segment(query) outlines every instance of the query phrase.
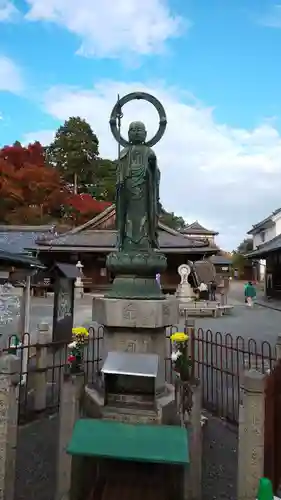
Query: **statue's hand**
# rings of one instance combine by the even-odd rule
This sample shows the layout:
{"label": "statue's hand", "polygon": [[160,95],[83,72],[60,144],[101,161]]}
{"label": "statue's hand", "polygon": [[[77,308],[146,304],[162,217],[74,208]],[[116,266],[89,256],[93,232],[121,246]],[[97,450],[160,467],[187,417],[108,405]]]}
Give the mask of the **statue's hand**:
{"label": "statue's hand", "polygon": [[152,153],[149,154],[149,159],[148,157],[149,164],[152,169],[156,169],[157,163],[156,156],[153,151]]}

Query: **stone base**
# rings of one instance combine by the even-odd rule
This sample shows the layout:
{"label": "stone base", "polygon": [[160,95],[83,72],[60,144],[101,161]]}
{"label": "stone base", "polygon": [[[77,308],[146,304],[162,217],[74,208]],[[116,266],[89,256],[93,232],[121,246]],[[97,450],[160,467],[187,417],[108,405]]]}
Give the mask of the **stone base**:
{"label": "stone base", "polygon": [[97,298],[93,301],[93,320],[104,326],[104,338],[103,342],[105,359],[108,352],[113,351],[126,351],[140,353],[151,353],[159,355],[159,368],[156,383],[156,387],[159,389],[163,388],[165,381],[165,363],[167,343],[166,334],[166,326],[177,325],[179,321],[179,314],[178,301],[173,297],[160,300],[137,300]]}
{"label": "stone base", "polygon": [[196,297],[196,294],[194,293],[192,288],[190,284],[188,283],[184,284],[182,284],[178,285],[176,293],[176,295],[180,302],[185,302],[183,303],[194,301]]}
{"label": "stone base", "polygon": [[84,294],[84,287],[82,286],[75,286],[74,290],[75,294],[75,299],[78,299],[83,298]]}
{"label": "stone base", "polygon": [[136,408],[127,404],[123,406],[104,406],[104,399],[100,391],[96,389],[87,386],[85,389],[84,409],[86,418],[100,418],[106,420],[111,420],[135,424],[140,423],[144,424],[167,425],[179,425],[179,417],[178,419],[175,403],[175,393],[174,386],[166,384],[163,391],[158,395],[156,397],[155,409]]}
{"label": "stone base", "polygon": [[149,329],[156,330],[164,327],[178,324],[179,320],[179,308],[177,299],[173,297],[163,298],[159,300],[120,299],[101,297],[97,297],[93,302],[93,320],[106,327],[136,329]]}

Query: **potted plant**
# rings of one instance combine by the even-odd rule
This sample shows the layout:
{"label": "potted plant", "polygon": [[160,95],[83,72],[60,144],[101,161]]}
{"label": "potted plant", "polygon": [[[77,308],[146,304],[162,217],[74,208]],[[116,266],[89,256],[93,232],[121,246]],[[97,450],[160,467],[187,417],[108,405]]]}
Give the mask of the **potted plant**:
{"label": "potted plant", "polygon": [[72,330],[73,338],[72,342],[68,345],[69,351],[68,358],[68,362],[69,372],[72,374],[83,373],[84,348],[85,344],[88,339],[89,334],[87,329],[84,327],[74,327]]}

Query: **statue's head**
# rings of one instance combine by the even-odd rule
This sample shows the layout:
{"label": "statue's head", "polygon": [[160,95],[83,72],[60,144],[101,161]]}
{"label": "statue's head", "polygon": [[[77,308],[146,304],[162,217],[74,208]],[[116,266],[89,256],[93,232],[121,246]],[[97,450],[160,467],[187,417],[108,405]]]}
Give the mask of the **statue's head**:
{"label": "statue's head", "polygon": [[135,121],[130,124],[128,134],[129,138],[129,142],[133,144],[141,144],[145,142],[147,133],[146,130],[145,125],[140,121]]}

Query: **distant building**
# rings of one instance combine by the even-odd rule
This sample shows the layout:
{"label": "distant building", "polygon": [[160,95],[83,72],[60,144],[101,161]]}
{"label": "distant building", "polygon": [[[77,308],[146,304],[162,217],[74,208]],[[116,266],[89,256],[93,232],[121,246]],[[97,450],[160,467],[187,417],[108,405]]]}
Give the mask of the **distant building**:
{"label": "distant building", "polygon": [[253,225],[247,233],[253,237],[253,251],[248,254],[247,257],[252,260],[253,264],[257,271],[257,277],[265,280],[265,292],[268,297],[281,297],[281,208],[279,208],[263,220]]}
{"label": "distant building", "polygon": [[215,238],[219,233],[215,231],[207,229],[201,225],[198,221],[194,221],[194,222],[185,227],[181,232],[183,234],[191,238],[201,239],[208,240],[210,243],[215,244]]}

